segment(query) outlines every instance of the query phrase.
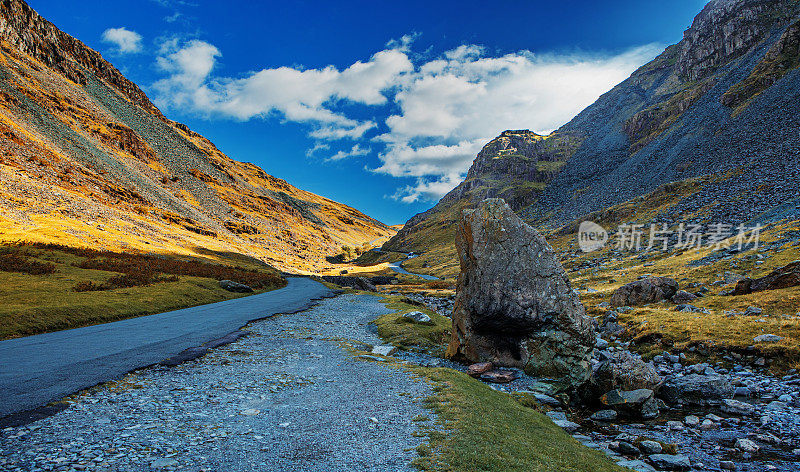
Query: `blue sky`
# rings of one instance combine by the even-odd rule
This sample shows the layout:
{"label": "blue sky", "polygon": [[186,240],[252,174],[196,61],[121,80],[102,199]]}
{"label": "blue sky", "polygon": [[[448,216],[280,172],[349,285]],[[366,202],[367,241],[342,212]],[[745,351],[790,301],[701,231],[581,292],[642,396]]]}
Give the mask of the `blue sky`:
{"label": "blue sky", "polygon": [[334,2],[277,2],[174,0],[63,1],[30,0],[30,5],[63,30],[97,50],[140,86],[168,116],[203,134],[234,159],[252,162],[296,186],[350,205],[389,224],[403,223],[415,213],[429,209],[441,195],[459,182],[481,145],[504,130],[526,128],[545,133],[556,128],[670,44],[677,42],[706,2],[697,0],[645,1],[480,2],[476,1]]}

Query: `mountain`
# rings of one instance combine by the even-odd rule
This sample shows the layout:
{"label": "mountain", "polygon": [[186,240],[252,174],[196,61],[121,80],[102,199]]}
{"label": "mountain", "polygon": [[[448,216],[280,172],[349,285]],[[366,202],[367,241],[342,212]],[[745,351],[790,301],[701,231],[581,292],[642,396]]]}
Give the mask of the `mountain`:
{"label": "mountain", "polygon": [[208,139],[165,117],[140,89],[96,52],[47,21],[21,0],[0,0],[0,195],[0,239],[42,241],[115,250],[137,249],[160,254],[202,255],[216,257],[237,253],[254,257],[288,271],[318,271],[325,263],[325,256],[337,254],[343,245],[357,246],[391,236],[396,231],[354,209],[300,189],[270,175],[254,164],[238,162],[221,153]]}
{"label": "mountain", "polygon": [[678,200],[658,214],[659,222],[673,224],[679,221],[737,223],[758,223],[797,218],[800,214],[800,133],[800,3],[796,0],[716,0],[706,4],[682,38],[550,135],[540,136],[528,131],[506,131],[482,148],[463,182],[442,198],[434,208],[413,217],[383,249],[428,253],[417,261],[452,276],[455,255],[452,248],[453,226],[460,211],[491,195],[502,197],[529,222],[551,231],[582,217],[648,195]]}

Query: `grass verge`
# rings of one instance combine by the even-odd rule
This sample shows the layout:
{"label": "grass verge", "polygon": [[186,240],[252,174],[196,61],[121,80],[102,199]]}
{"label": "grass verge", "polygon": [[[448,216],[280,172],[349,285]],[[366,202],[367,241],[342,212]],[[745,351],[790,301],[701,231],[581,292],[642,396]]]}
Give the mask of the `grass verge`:
{"label": "grass verge", "polygon": [[[266,267],[261,271],[239,269],[223,266],[217,268],[198,262],[180,261],[170,264],[169,260],[159,258],[156,265],[151,256],[119,255],[65,247],[32,245],[13,245],[0,248],[0,254],[23,260],[0,270],[0,339],[5,339],[96,324],[222,301],[245,296],[220,289],[217,275],[230,275],[239,270],[264,283],[255,293],[271,290],[286,284],[275,271]],[[119,288],[109,282],[136,273],[155,274],[155,277],[132,277],[131,286]],[[109,268],[125,263],[124,272],[94,268],[104,266],[104,261],[109,261]],[[193,267],[206,267],[203,277],[185,274]],[[90,284],[103,290],[75,291]],[[52,271],[27,270],[44,266],[52,267]]]}
{"label": "grass verge", "polygon": [[[377,328],[378,334],[385,341],[402,349],[409,350],[425,351],[435,355],[443,355],[445,347],[450,335],[451,322],[449,318],[439,315],[424,307],[416,304],[405,297],[399,296],[383,296],[383,303],[393,312],[379,317],[372,322]],[[404,319],[402,315],[411,311],[420,311],[429,315],[434,325],[428,325],[411,322]]]}
{"label": "grass verge", "polygon": [[488,386],[460,372],[443,368],[413,368],[413,372],[431,382],[435,393],[425,401],[426,406],[437,415],[436,425],[421,429],[419,434],[427,436],[430,444],[418,448],[419,456],[413,464],[422,471],[551,472],[621,472],[625,470],[612,462],[603,454],[582,445],[556,425],[546,416],[521,404],[511,395],[493,390]]}

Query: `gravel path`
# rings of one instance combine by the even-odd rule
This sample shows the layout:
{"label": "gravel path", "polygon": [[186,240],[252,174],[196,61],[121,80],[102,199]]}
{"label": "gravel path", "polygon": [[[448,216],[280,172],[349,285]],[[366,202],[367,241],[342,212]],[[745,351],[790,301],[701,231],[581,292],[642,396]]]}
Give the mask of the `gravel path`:
{"label": "gravel path", "polygon": [[148,470],[253,471],[405,471],[416,454],[414,448],[422,442],[411,435],[416,429],[414,417],[431,415],[418,401],[431,394],[427,385],[398,368],[353,357],[346,349],[346,341],[379,344],[369,321],[388,311],[375,296],[343,295],[323,302],[308,311],[274,317],[249,324],[250,335],[196,360],[171,368],[159,366],[136,371],[119,381],[77,395],[69,409],[29,425],[0,431],[0,470],[23,471],[56,470],[135,471]]}

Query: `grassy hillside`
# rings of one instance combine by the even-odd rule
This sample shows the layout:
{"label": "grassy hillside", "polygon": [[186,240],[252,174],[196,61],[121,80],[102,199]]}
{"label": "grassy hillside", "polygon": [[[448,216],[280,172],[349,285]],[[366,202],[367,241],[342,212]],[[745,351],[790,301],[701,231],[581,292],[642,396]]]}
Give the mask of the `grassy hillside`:
{"label": "grassy hillside", "polygon": [[[4,339],[101,323],[226,300],[243,296],[220,288],[218,280],[229,279],[249,284],[259,293],[281,287],[286,283],[274,269],[251,260],[246,267],[216,264],[199,261],[141,255],[103,252],[52,245],[0,245],[0,339]],[[230,258],[238,263],[246,262],[240,258]]]}
{"label": "grassy hillside", "polygon": [[145,94],[95,51],[61,31],[20,0],[8,0],[0,11],[0,212],[0,242],[29,241],[84,245],[116,251],[136,250],[197,257],[196,247],[250,255],[287,271],[318,274],[327,266],[326,257],[335,255],[343,245],[355,247],[372,242],[377,245],[396,231],[352,208],[295,187],[252,164],[232,160],[206,138],[162,115]]}

